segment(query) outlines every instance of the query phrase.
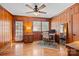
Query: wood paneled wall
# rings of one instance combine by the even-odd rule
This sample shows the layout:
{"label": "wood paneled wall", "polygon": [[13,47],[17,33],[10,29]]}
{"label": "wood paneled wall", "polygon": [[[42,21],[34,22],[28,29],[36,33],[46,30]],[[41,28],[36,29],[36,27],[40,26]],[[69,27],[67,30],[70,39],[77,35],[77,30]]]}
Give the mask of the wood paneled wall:
{"label": "wood paneled wall", "polygon": [[[34,17],[22,16],[14,16],[14,20],[17,21],[23,21],[24,23],[24,35],[28,34],[28,33],[25,29],[25,27],[26,29],[25,24],[29,26],[31,26],[31,23],[34,21],[48,21],[50,19],[48,18],[38,18]],[[33,33],[34,41],[40,40],[41,38],[41,32],[35,32],[31,31],[33,30],[33,28],[28,32]]]}
{"label": "wood paneled wall", "polygon": [[10,31],[11,31],[10,35],[11,39],[6,39],[4,42],[4,39],[0,39],[0,48],[5,46],[7,42],[5,41],[12,42],[12,24],[13,18],[12,14],[11,14],[1,6],[0,7],[0,20],[2,21],[6,21],[7,19],[10,23]]}
{"label": "wood paneled wall", "polygon": [[74,41],[73,36],[73,15],[77,14],[78,12],[79,14],[79,4],[77,3],[75,4],[63,11],[62,12],[62,13],[56,16],[51,18],[51,23],[68,23],[68,38],[67,42],[71,42]]}

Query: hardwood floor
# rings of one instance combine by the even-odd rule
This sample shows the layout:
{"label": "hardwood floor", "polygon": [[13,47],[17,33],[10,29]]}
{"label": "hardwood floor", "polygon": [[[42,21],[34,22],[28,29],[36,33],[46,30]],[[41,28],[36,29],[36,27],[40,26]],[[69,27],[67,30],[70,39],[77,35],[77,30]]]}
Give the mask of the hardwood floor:
{"label": "hardwood floor", "polygon": [[6,47],[8,48],[6,49],[2,52],[0,52],[0,55],[3,56],[66,56],[67,54],[67,48],[66,50],[65,46],[61,46],[60,44],[59,49],[51,48],[42,48],[37,44],[38,42],[37,40],[36,42],[24,44],[25,43],[13,43],[13,44],[12,48],[11,46]]}

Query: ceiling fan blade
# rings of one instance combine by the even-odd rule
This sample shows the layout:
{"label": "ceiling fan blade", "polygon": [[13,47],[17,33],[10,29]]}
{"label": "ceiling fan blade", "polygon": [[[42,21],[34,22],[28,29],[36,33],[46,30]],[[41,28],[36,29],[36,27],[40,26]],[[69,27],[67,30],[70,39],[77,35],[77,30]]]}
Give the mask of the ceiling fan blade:
{"label": "ceiling fan blade", "polygon": [[46,14],[46,12],[40,11],[37,12],[41,13]]}
{"label": "ceiling fan blade", "polygon": [[31,9],[33,9],[30,5],[26,4],[25,6],[26,6]]}
{"label": "ceiling fan blade", "polygon": [[28,13],[34,13],[34,11],[29,11],[31,12],[25,12]]}
{"label": "ceiling fan blade", "polygon": [[46,7],[45,3],[44,5],[43,3],[38,9],[40,10]]}

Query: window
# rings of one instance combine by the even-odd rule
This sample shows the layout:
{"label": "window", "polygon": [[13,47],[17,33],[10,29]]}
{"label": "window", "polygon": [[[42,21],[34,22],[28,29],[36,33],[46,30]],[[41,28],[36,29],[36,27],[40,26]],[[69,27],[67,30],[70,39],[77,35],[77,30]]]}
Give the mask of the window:
{"label": "window", "polygon": [[42,31],[49,31],[49,22],[42,22]]}
{"label": "window", "polygon": [[45,22],[37,21],[33,21],[33,31],[41,31],[39,32],[44,31],[49,31],[49,22]]}
{"label": "window", "polygon": [[10,31],[11,33],[10,26],[10,21],[3,21],[3,36],[5,41],[9,41],[11,38],[11,36],[9,35],[11,35]]}
{"label": "window", "polygon": [[41,31],[41,21],[33,21],[33,31]]}
{"label": "window", "polygon": [[4,41],[7,42],[11,39],[11,32],[10,25],[10,21],[1,21],[0,19],[0,42]]}
{"label": "window", "polygon": [[60,33],[63,33],[64,31],[64,24],[60,24]]}

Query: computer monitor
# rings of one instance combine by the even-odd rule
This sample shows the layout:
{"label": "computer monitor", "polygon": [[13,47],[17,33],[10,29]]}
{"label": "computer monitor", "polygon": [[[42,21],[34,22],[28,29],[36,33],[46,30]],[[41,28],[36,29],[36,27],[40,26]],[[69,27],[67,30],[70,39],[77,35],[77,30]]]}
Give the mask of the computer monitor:
{"label": "computer monitor", "polygon": [[49,33],[56,33],[56,30],[54,28],[53,30],[49,30]]}

